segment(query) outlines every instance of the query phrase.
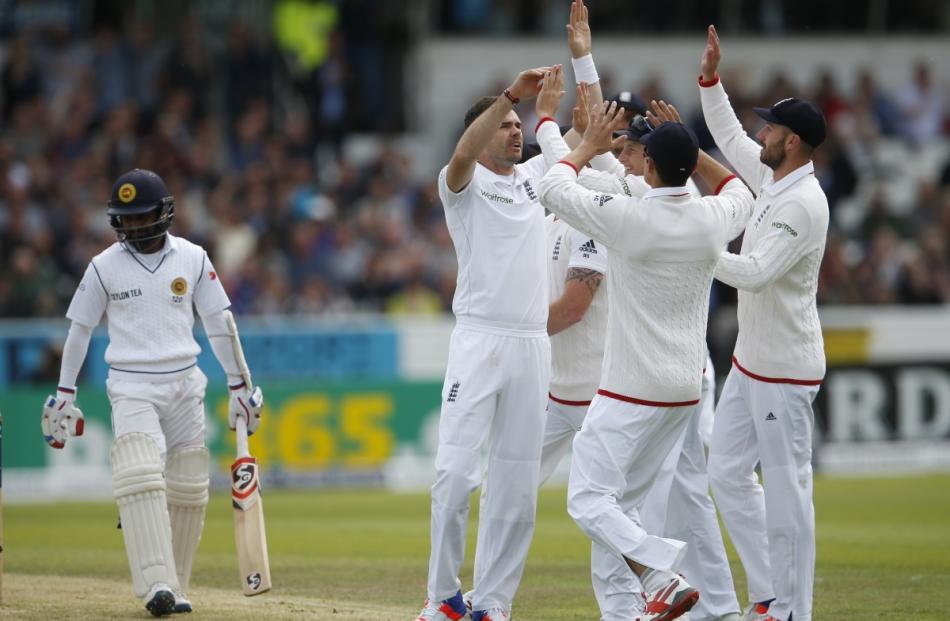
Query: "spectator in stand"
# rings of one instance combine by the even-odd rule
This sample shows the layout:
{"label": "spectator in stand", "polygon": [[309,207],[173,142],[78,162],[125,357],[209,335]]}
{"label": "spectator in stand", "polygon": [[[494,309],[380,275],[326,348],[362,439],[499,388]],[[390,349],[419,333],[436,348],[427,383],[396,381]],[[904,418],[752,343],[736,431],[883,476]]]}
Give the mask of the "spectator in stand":
{"label": "spectator in stand", "polygon": [[906,120],[903,125],[906,137],[914,144],[926,144],[934,141],[944,134],[943,130],[945,102],[939,87],[933,83],[930,67],[925,61],[921,60],[916,63],[913,72],[913,80],[901,92],[898,101]]}

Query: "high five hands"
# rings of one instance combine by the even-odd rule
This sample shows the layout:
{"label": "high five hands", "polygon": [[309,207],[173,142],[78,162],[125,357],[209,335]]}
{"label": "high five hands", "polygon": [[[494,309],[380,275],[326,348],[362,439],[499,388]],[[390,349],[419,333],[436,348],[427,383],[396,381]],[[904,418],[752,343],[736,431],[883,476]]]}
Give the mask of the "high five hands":
{"label": "high five hands", "polygon": [[589,88],[586,82],[582,82],[577,85],[577,99],[576,104],[572,111],[572,127],[579,136],[583,137],[587,129],[589,122],[588,102],[589,100]]}
{"label": "high five hands", "polygon": [[562,65],[555,65],[544,72],[541,89],[539,93],[535,106],[536,115],[539,119],[547,117],[552,118],[556,116],[561,98],[565,93],[563,89],[564,79]]}
{"label": "high five hands", "polygon": [[541,88],[541,83],[544,78],[545,73],[551,71],[554,67],[539,67],[522,71],[507,90],[515,99],[529,99],[535,97],[539,92]]}
{"label": "high five hands", "polygon": [[707,43],[701,57],[701,75],[704,82],[710,82],[715,78],[718,72],[718,66],[721,59],[721,52],[719,38],[716,29],[714,25],[709,25],[707,32]]}
{"label": "high five hands", "polygon": [[651,103],[651,109],[646,112],[646,116],[652,127],[656,128],[664,122],[670,122],[681,123],[681,117],[677,109],[671,104],[669,104],[662,100],[653,100]]}
{"label": "high five hands", "polygon": [[596,154],[601,154],[622,146],[627,137],[623,136],[613,138],[614,127],[617,123],[617,118],[622,116],[624,110],[615,102],[605,101],[601,104],[596,104],[591,108],[588,127],[583,137],[582,143]]}
{"label": "high five hands", "polygon": [[566,27],[568,36],[568,44],[573,58],[580,58],[591,53],[592,47],[592,36],[588,21],[588,9],[584,4],[583,0],[574,0],[571,5],[569,21]]}

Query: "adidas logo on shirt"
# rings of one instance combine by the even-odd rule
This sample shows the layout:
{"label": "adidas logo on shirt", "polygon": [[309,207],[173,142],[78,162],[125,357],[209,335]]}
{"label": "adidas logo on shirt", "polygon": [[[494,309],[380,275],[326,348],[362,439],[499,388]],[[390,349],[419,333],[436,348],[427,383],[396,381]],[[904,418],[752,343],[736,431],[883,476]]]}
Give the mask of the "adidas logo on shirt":
{"label": "adidas logo on shirt", "polygon": [[777,419],[777,418],[772,412],[768,412],[770,413],[765,417],[765,420],[770,421],[778,420]]}
{"label": "adidas logo on shirt", "polygon": [[579,251],[580,250],[585,258],[589,258],[593,254],[598,254],[595,244],[594,240],[591,239],[580,247]]}
{"label": "adidas logo on shirt", "polygon": [[555,243],[552,256],[552,260],[556,261],[559,260],[560,250],[562,240],[562,236],[558,236]]}

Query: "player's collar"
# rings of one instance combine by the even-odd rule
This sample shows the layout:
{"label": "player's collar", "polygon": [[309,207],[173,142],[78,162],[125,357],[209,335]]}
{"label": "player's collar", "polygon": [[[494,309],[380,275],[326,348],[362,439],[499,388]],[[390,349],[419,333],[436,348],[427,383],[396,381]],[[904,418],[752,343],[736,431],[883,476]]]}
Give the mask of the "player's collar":
{"label": "player's collar", "polygon": [[663,187],[651,189],[643,195],[643,199],[658,197],[670,197],[689,196],[690,194],[688,188],[684,186],[679,186],[677,187]]}
{"label": "player's collar", "polygon": [[166,233],[166,242],[164,247],[162,251],[163,254],[167,254],[173,251],[178,251],[180,248],[180,239],[171,235],[171,234]]}
{"label": "player's collar", "polygon": [[136,257],[164,257],[173,251],[179,250],[180,246],[180,240],[167,233],[165,235],[165,243],[161,249],[153,253],[144,254],[135,249],[130,242],[119,242],[125,251]]}
{"label": "player's collar", "polygon": [[773,196],[780,193],[802,178],[814,173],[814,165],[812,161],[808,161],[807,163],[791,172],[777,182],[767,181],[762,190],[763,192]]}

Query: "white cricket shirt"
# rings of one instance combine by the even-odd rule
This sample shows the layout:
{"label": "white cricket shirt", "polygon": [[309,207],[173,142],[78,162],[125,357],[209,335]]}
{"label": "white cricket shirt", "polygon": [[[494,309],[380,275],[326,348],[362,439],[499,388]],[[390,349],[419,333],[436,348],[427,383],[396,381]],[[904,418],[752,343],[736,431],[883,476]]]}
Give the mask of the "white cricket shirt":
{"label": "white cricket shirt", "polygon": [[65,315],[71,320],[87,326],[97,326],[104,312],[107,316],[109,341],[104,357],[110,368],[110,377],[137,381],[162,382],[175,379],[195,365],[200,349],[193,334],[195,308],[202,317],[229,308],[230,302],[204,249],[184,239],[167,234],[165,246],[159,255],[138,255],[117,242],[92,259]]}
{"label": "white cricket shirt", "polygon": [[543,157],[538,156],[516,167],[512,175],[497,175],[478,163],[468,185],[456,194],[446,184],[447,165],[440,173],[438,185],[448,227],[458,258],[457,286],[453,301],[453,310],[458,324],[494,333],[537,336],[545,335],[548,310],[548,293],[545,260],[544,211],[539,202],[537,183],[544,171]]}
{"label": "white cricket shirt", "polygon": [[[607,316],[607,287],[603,283],[595,293],[581,321],[550,337],[552,356],[552,375],[550,385],[550,394],[554,399],[579,405],[589,403],[597,389],[604,352]],[[590,269],[605,275],[607,269],[607,249],[602,243],[573,229],[563,220],[551,214],[546,219],[546,232],[548,256],[548,273],[551,302],[559,299],[564,293],[567,274],[570,268]]]}
{"label": "white cricket shirt", "polygon": [[593,192],[578,184],[575,170],[565,163],[553,166],[540,183],[542,203],[578,231],[604,242],[610,251],[606,278],[609,295],[606,342],[599,394],[634,403],[663,407],[698,404],[706,355],[705,339],[709,292],[713,273],[723,246],[741,231],[749,216],[753,200],[750,191],[735,177],[725,184],[718,196],[692,197],[686,187],[652,189],[641,198]]}
{"label": "white cricket shirt", "polygon": [[746,227],[740,254],[724,253],[715,273],[716,278],[738,290],[738,318],[739,332],[734,357],[735,366],[749,375],[762,381],[817,384],[823,379],[826,367],[822,333],[816,303],[819,270],[824,251],[829,220],[827,199],[814,175],[811,161],[773,184],[772,170],[760,162],[761,147],[745,133],[734,113],[722,85],[718,81],[714,86],[700,87],[703,112],[708,126],[720,150],[757,195],[751,219]]}

